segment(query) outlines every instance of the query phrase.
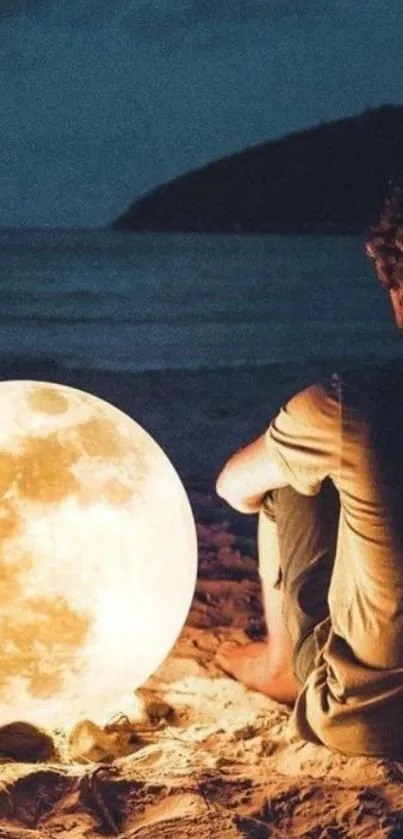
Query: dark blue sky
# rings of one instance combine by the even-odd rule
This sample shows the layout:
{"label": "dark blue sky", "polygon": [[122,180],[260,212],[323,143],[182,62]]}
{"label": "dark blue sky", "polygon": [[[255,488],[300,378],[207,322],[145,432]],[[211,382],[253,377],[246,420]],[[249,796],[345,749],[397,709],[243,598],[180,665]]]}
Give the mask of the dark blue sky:
{"label": "dark blue sky", "polygon": [[140,194],[183,172],[254,143],[277,137],[296,129],[351,114],[379,104],[403,102],[403,54],[401,32],[402,0],[246,0],[0,0],[0,105],[2,138],[0,146],[0,224],[92,226],[109,222]]}

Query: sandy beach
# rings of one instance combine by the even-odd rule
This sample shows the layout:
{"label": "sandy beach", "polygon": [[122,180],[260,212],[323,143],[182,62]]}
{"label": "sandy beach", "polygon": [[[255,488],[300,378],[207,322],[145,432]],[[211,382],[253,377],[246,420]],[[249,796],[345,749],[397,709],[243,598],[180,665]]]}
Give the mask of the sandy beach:
{"label": "sandy beach", "polygon": [[0,839],[43,839],[115,836],[125,839],[183,839],[193,836],[210,839],[311,837],[315,839],[343,839],[365,837],[397,839],[403,835],[403,764],[343,756],[297,739],[290,724],[291,709],[246,688],[226,676],[215,663],[215,652],[223,641],[232,640],[241,644],[264,633],[256,559],[255,518],[237,515],[214,495],[214,478],[226,457],[237,447],[262,431],[285,397],[306,382],[329,370],[327,362],[310,370],[285,365],[275,371],[266,369],[168,374],[121,374],[81,371],[67,372],[45,363],[42,368],[8,362],[1,366],[0,377],[51,380],[79,387],[111,401],[141,423],[163,447],[183,479],[192,504],[199,540],[199,572],[196,592],[185,627],[171,654],[150,680],[133,697],[133,708],[101,731],[83,722],[72,737],[68,731],[54,735],[56,752],[47,759],[31,763],[3,758],[0,768]]}

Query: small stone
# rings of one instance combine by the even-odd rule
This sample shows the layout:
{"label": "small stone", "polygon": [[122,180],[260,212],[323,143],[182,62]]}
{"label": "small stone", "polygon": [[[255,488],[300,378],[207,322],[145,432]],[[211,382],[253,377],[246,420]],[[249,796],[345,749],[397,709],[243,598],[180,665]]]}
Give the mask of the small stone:
{"label": "small stone", "polygon": [[273,754],[278,748],[278,743],[272,740],[262,740],[260,751],[260,756],[269,756]]}
{"label": "small stone", "polygon": [[71,758],[77,762],[82,763],[105,763],[112,762],[116,756],[116,751],[115,738],[110,734],[108,734],[92,721],[88,720],[84,720],[77,723],[72,729],[69,735],[68,742],[69,750]]}
{"label": "small stone", "polygon": [[19,721],[0,726],[0,755],[17,762],[23,762],[34,763],[48,760],[55,755],[55,747],[54,742],[51,736],[41,729],[29,723]]}
{"label": "small stone", "polygon": [[252,739],[257,736],[258,732],[257,728],[250,724],[248,724],[239,729],[235,730],[233,733],[232,739],[236,742],[237,741],[244,741]]}
{"label": "small stone", "polygon": [[173,707],[164,701],[152,701],[146,704],[146,711],[148,718],[152,725],[156,725],[162,722],[171,723],[175,721],[175,711]]}

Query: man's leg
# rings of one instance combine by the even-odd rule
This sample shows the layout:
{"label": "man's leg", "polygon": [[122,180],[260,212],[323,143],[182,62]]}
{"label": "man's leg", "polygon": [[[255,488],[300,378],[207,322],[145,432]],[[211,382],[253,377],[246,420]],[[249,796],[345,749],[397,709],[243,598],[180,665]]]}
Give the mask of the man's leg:
{"label": "man's leg", "polygon": [[217,661],[224,671],[235,677],[238,681],[279,701],[292,705],[295,701],[300,689],[300,685],[294,674],[292,662],[293,645],[283,617],[283,592],[277,585],[279,574],[279,548],[276,523],[261,512],[259,519],[258,539],[263,601],[266,623],[269,629],[269,641],[249,643],[241,647],[230,642],[221,645],[217,655]]}
{"label": "man's leg", "polygon": [[313,664],[315,653],[313,628],[328,615],[327,595],[335,556],[339,511],[338,494],[330,481],[325,481],[318,496],[304,497],[289,486],[269,494],[259,518],[259,565],[263,591],[263,601],[268,632],[268,641],[237,647],[223,644],[216,659],[223,669],[245,684],[283,702],[293,703]]}

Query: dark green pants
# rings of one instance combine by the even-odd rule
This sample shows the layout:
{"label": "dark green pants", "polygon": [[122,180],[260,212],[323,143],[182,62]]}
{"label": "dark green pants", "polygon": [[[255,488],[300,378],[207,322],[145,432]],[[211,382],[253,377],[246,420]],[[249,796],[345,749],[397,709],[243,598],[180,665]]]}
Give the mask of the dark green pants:
{"label": "dark green pants", "polygon": [[338,493],[331,481],[325,480],[317,496],[305,496],[297,492],[290,486],[272,491],[267,494],[261,514],[276,522],[280,561],[280,569],[277,584],[284,594],[284,619],[294,646],[294,673],[303,684],[313,667],[316,651],[313,630],[316,625],[328,616],[328,591],[335,557],[340,506]]}

